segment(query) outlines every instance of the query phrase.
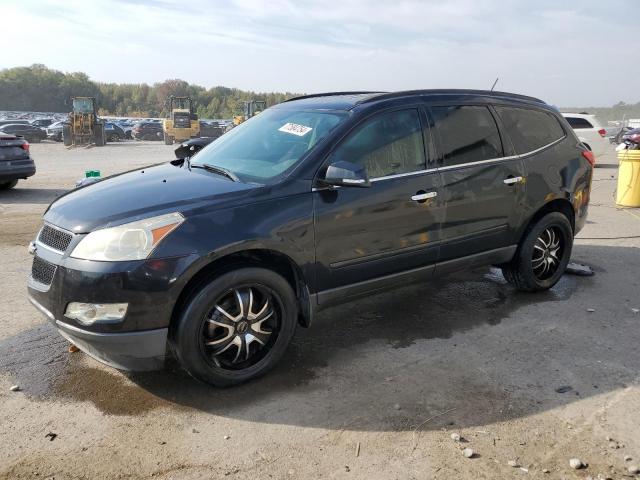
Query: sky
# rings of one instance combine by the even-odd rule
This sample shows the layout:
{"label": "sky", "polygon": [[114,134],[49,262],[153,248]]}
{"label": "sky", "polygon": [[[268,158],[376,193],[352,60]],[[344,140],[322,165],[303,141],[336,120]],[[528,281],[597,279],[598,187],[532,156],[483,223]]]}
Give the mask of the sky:
{"label": "sky", "polygon": [[383,0],[209,0],[106,0],[0,0],[3,19],[0,35],[3,44],[0,69],[40,63],[65,72],[84,71],[95,81],[125,83],[152,83],[175,77],[206,87],[220,85],[258,91],[285,91],[301,93],[356,90],[398,90],[428,88],[491,88],[496,77],[500,77],[496,89],[536,96],[556,106],[610,106],[619,101],[639,102],[640,63],[631,48],[638,31],[637,13],[621,0]]}

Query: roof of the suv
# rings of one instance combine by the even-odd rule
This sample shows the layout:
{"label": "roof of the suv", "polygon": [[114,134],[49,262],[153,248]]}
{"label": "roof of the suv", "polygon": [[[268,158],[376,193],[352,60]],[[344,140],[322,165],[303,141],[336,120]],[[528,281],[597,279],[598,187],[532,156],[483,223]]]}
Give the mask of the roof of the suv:
{"label": "roof of the suv", "polygon": [[364,91],[344,92],[333,92],[305,95],[292,98],[285,101],[284,103],[295,102],[303,102],[305,107],[318,108],[324,108],[342,110],[349,110],[361,104],[390,99],[417,96],[484,96],[494,98],[511,99],[547,105],[542,100],[528,96],[504,92],[481,90],[443,89],[430,89],[428,90],[415,90],[392,92]]}

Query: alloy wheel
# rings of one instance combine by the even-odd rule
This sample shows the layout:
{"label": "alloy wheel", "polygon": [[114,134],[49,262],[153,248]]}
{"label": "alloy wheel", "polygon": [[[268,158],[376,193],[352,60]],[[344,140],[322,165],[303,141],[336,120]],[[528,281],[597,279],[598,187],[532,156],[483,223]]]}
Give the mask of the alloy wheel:
{"label": "alloy wheel", "polygon": [[545,280],[553,276],[559,268],[564,252],[564,243],[562,233],[558,227],[550,226],[539,235],[534,244],[531,265],[536,278],[540,280]]}
{"label": "alloy wheel", "polygon": [[256,363],[265,356],[274,342],[279,328],[279,319],[278,304],[270,290],[262,286],[252,285],[231,289],[221,296],[215,303],[213,308],[204,321],[201,336],[203,350],[208,359],[212,361],[216,367],[233,370],[246,368]]}

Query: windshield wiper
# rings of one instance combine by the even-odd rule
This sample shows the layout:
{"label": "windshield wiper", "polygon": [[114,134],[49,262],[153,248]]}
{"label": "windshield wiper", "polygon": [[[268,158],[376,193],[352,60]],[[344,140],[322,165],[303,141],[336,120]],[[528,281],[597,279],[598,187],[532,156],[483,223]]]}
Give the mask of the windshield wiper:
{"label": "windshield wiper", "polygon": [[207,164],[195,164],[190,166],[190,168],[201,168],[206,170],[226,177],[235,182],[240,182],[241,180],[232,172],[224,168],[215,165]]}

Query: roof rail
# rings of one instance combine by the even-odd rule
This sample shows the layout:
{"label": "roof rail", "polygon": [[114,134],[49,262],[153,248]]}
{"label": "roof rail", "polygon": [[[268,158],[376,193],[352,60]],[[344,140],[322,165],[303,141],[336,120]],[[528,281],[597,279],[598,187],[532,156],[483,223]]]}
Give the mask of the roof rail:
{"label": "roof rail", "polygon": [[[461,94],[474,95],[483,95],[495,97],[502,97],[513,98],[540,103],[546,103],[542,100],[534,97],[524,95],[505,92],[484,90],[462,89],[423,89],[421,90],[411,90],[385,93],[361,100],[358,104],[381,100],[419,94],[428,94],[457,95]],[[377,92],[369,92],[373,94]]]}
{"label": "roof rail", "polygon": [[374,94],[383,94],[387,92],[373,91],[344,91],[342,92],[329,92],[303,95],[291,98],[284,101],[283,103],[296,100],[312,98],[319,97],[331,96],[348,95]]}

